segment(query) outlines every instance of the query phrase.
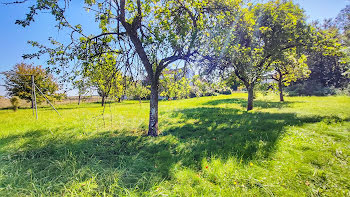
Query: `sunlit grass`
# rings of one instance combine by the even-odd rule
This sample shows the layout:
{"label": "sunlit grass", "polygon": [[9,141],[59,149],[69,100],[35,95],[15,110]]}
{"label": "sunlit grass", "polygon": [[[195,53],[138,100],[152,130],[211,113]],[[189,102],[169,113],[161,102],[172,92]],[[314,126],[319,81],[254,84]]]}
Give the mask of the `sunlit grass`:
{"label": "sunlit grass", "polygon": [[9,110],[0,110],[0,196],[40,195],[49,196],[73,195],[86,196],[104,195],[109,196],[151,196],[173,195],[184,196],[296,196],[345,196],[350,195],[350,168],[349,164],[350,146],[350,97],[287,97],[285,103],[280,103],[276,96],[258,96],[254,111],[246,112],[246,94],[235,94],[227,96],[207,97],[173,101],[160,101],[160,124],[161,136],[157,138],[146,137],[149,108],[149,102],[140,104],[136,101],[107,104],[102,115],[103,109],[98,103],[77,105],[73,104],[57,106],[61,117],[49,108],[39,108],[39,120],[35,120],[30,109],[21,109],[16,112]]}

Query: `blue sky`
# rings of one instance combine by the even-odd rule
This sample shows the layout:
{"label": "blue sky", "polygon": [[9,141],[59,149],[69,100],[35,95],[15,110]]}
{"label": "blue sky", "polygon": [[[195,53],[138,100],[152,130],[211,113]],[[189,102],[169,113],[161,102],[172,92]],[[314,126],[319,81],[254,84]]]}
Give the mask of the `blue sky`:
{"label": "blue sky", "polygon": [[[17,19],[23,19],[28,10],[28,8],[33,0],[29,0],[28,2],[18,5],[6,5],[0,4],[0,26],[2,27],[0,33],[0,72],[1,72],[11,69],[16,63],[23,62],[32,63],[45,66],[46,59],[44,58],[32,60],[24,60],[20,57],[26,53],[30,53],[36,50],[26,43],[29,40],[37,41],[44,44],[50,36],[58,40],[62,40],[68,35],[67,32],[59,32],[54,27],[54,18],[48,14],[41,14],[35,18],[35,22],[30,26],[25,28],[14,24]],[[344,8],[348,4],[350,4],[350,0],[293,0],[303,8],[309,17],[308,20],[310,21],[336,17],[340,10]],[[82,9],[78,9],[82,7],[82,1],[71,1],[68,16],[71,20],[73,25],[80,23],[89,33],[97,33],[96,25],[92,13],[90,13],[91,17],[86,17],[86,12]],[[3,85],[3,76],[0,75],[0,95],[6,95]],[[12,0],[0,0],[0,3],[9,2]],[[73,90],[70,94],[74,94]]]}

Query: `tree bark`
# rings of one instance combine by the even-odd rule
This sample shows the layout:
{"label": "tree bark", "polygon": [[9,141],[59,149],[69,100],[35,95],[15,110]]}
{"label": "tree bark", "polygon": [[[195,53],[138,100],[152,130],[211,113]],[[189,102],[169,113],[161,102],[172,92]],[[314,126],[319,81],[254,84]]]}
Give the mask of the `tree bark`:
{"label": "tree bark", "polygon": [[149,125],[148,136],[158,136],[158,80],[153,80],[152,84],[151,85],[151,89],[150,104],[150,108]]}
{"label": "tree bark", "polygon": [[103,93],[102,98],[102,103],[101,101],[103,107],[105,103],[105,95]]}
{"label": "tree bark", "polygon": [[250,84],[251,85],[247,85],[246,87],[248,91],[248,100],[247,111],[249,111],[253,109],[254,92],[253,89],[254,89],[254,85]]}
{"label": "tree bark", "polygon": [[280,97],[280,101],[283,102],[284,101],[283,88],[282,80],[280,79],[278,83],[279,87]]}
{"label": "tree bark", "polygon": [[80,105],[81,99],[81,95],[79,93],[78,101],[78,105]]}

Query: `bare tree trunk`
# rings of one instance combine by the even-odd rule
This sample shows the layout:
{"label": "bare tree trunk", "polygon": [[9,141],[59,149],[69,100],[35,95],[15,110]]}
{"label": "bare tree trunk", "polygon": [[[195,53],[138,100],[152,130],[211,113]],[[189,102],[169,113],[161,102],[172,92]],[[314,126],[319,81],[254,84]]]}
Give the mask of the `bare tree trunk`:
{"label": "bare tree trunk", "polygon": [[279,75],[277,79],[274,79],[278,81],[278,85],[280,96],[280,101],[282,102],[284,101],[283,88],[283,82],[282,84],[283,80],[283,77],[282,72],[278,69],[277,71]]}
{"label": "bare tree trunk", "polygon": [[278,81],[280,96],[280,101],[283,102],[284,101],[283,88],[282,80],[281,79]]}
{"label": "bare tree trunk", "polygon": [[150,110],[149,125],[148,136],[158,136],[158,80],[154,80],[151,85],[151,89],[150,104]]}
{"label": "bare tree trunk", "polygon": [[278,83],[280,83],[277,85],[279,85],[280,99],[281,103],[282,102],[284,101],[283,88],[282,80],[280,79]]}
{"label": "bare tree trunk", "polygon": [[104,106],[105,102],[105,94],[103,94],[102,97],[102,106]]}
{"label": "bare tree trunk", "polygon": [[254,92],[253,89],[254,89],[254,85],[250,84],[251,85],[246,85],[246,87],[248,91],[248,100],[247,111],[249,111],[253,109]]}
{"label": "bare tree trunk", "polygon": [[78,101],[78,105],[80,105],[81,99],[81,95],[79,93]]}

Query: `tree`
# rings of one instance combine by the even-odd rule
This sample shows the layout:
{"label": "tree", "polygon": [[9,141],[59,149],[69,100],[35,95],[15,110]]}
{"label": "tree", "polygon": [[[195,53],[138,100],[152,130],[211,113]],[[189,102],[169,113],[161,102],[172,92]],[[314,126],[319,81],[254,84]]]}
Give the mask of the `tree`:
{"label": "tree", "polygon": [[191,88],[190,84],[190,80],[185,77],[181,77],[179,81],[177,83],[178,90],[177,91],[177,96],[175,96],[179,99],[184,99],[189,98]]}
{"label": "tree", "polygon": [[72,42],[67,46],[51,39],[51,40],[57,47],[52,49],[35,42],[31,42],[32,45],[40,48],[39,54],[30,55],[24,56],[29,58],[47,52],[50,56],[50,63],[55,64],[67,65],[67,61],[74,59],[77,55],[81,61],[88,61],[91,57],[95,57],[108,51],[118,52],[124,54],[134,50],[147,73],[151,86],[150,107],[149,126],[148,135],[153,136],[158,136],[158,101],[159,77],[163,69],[172,63],[179,60],[190,61],[190,58],[197,53],[197,49],[201,46],[202,31],[209,25],[211,25],[209,17],[206,13],[213,11],[218,12],[220,9],[219,3],[223,3],[233,7],[240,4],[240,0],[221,1],[213,2],[198,0],[187,1],[181,0],[156,0],[152,1],[148,0],[143,1],[139,0],[107,0],[98,2],[94,0],[85,0],[85,8],[96,13],[96,18],[100,25],[101,33],[94,36],[86,36],[81,25],[71,25],[65,16],[66,4],[59,4],[58,1],[42,0],[33,5],[24,20],[17,20],[16,23],[23,26],[27,26],[34,21],[34,16],[41,11],[48,11],[55,17],[58,22],[57,28],[69,28],[72,32],[71,36]]}
{"label": "tree", "polygon": [[346,87],[349,83],[349,79],[346,75],[346,73],[349,68],[349,56],[347,52],[347,46],[343,43],[341,34],[339,30],[331,20],[326,20],[322,25],[315,24],[317,35],[312,47],[307,52],[308,60],[306,61],[311,72],[309,78],[303,81],[298,81],[288,88],[290,92],[294,92],[298,95],[323,95],[334,94],[333,88],[341,88]]}
{"label": "tree", "polygon": [[232,72],[232,74],[230,73],[224,80],[225,86],[226,86],[232,90],[235,91],[237,91],[239,86],[243,84],[240,83],[242,83]]}
{"label": "tree", "polygon": [[140,101],[144,98],[148,97],[150,95],[150,91],[148,87],[144,86],[141,81],[137,81],[137,82],[132,83],[128,86],[127,93],[128,97],[133,97],[139,99],[140,105],[142,101]]}
{"label": "tree", "polygon": [[20,100],[19,97],[15,96],[11,98],[10,101],[12,105],[14,111],[18,111],[16,110],[18,109],[20,104]]}
{"label": "tree", "polygon": [[[15,65],[13,69],[4,73],[6,78],[5,79],[5,86],[9,96],[14,97],[12,96],[17,96],[22,99],[32,102],[32,109],[34,105],[32,98],[32,86],[31,75],[33,75],[35,84],[49,100],[60,99],[61,95],[55,92],[59,90],[59,86],[53,77],[53,76],[40,66],[35,66],[30,64],[20,63]],[[46,99],[41,95],[37,94],[37,102],[40,103]]]}
{"label": "tree", "polygon": [[191,81],[192,83],[191,92],[197,97],[206,96],[210,96],[214,94],[215,90],[213,87],[213,84],[211,84],[202,77],[199,75],[194,75]]}
{"label": "tree", "polygon": [[121,98],[124,88],[123,84],[123,79],[122,74],[119,69],[116,55],[112,53],[103,53],[99,57],[94,59],[95,60],[85,65],[83,75],[88,78],[93,85],[97,87],[97,93],[103,98],[101,103],[103,107],[104,106],[106,98],[110,96],[115,96],[113,97]]}
{"label": "tree", "polygon": [[220,22],[223,27],[213,32],[212,46],[210,51],[211,55],[206,56],[210,67],[218,67],[234,73],[242,82],[248,90],[248,102],[247,109],[248,111],[253,109],[254,86],[261,80],[263,74],[270,70],[271,64],[280,58],[281,52],[292,49],[298,52],[303,48],[308,45],[310,39],[311,27],[306,24],[303,10],[296,5],[291,1],[272,1],[262,4],[250,4],[246,7],[242,7],[236,16],[225,17]]}
{"label": "tree", "polygon": [[88,80],[89,79],[83,78],[81,79],[76,80],[73,82],[73,86],[78,89],[78,105],[80,105],[81,100],[81,96],[82,96],[88,93],[89,91],[89,87],[90,89],[91,85]]}
{"label": "tree", "polygon": [[340,37],[343,47],[344,45],[344,47],[342,51],[344,52],[345,56],[343,59],[343,62],[345,62],[345,72],[342,74],[348,78],[350,78],[350,5],[348,5],[343,9],[342,9],[338,15],[335,20],[335,23],[340,31],[342,31],[341,38]]}
{"label": "tree", "polygon": [[190,97],[189,96],[191,87],[190,86],[190,81],[184,76],[184,72],[180,69],[173,70],[165,69],[164,70],[162,76],[161,74],[160,83],[160,88],[161,92],[160,95],[168,98],[168,99],[172,98],[176,98],[181,99]]}
{"label": "tree", "polygon": [[274,72],[271,77],[273,80],[277,81],[278,89],[280,93],[280,102],[284,101],[283,88],[284,86],[288,86],[292,83],[290,82],[295,82],[299,79],[303,79],[308,77],[310,73],[310,70],[308,69],[308,65],[306,64],[307,58],[305,55],[301,55],[301,57],[296,57],[296,53],[294,51],[290,52],[291,51],[284,51],[283,54],[282,58],[278,61],[273,62],[272,65]]}

